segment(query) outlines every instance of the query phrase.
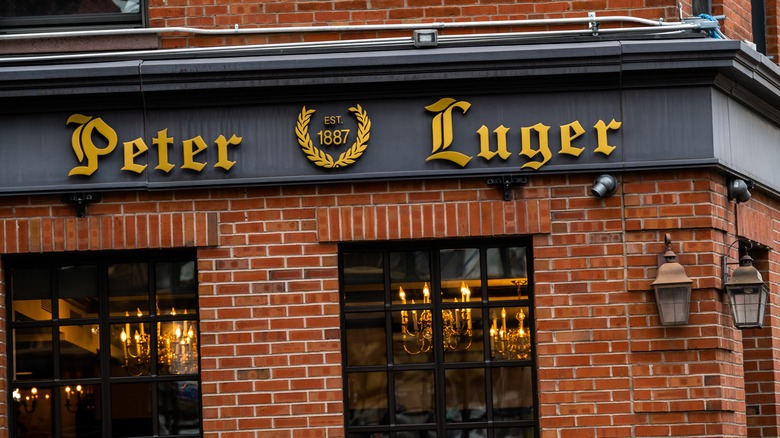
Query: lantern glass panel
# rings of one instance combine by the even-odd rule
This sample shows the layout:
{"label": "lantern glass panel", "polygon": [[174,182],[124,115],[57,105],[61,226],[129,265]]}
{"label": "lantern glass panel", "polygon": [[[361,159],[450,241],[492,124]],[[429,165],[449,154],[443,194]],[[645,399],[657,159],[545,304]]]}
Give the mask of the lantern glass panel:
{"label": "lantern glass panel", "polygon": [[660,320],[662,325],[678,325],[687,324],[689,315],[691,286],[689,283],[684,285],[671,285],[655,286],[655,294]]}
{"label": "lantern glass panel", "polygon": [[739,328],[762,327],[766,308],[767,292],[764,285],[752,285],[750,286],[726,287],[730,298],[735,326]]}

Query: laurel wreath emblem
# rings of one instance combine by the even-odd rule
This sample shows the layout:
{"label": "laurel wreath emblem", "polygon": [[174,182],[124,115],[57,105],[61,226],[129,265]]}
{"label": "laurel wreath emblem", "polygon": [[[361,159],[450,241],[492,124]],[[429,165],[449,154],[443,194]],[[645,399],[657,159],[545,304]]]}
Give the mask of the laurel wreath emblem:
{"label": "laurel wreath emblem", "polygon": [[315,147],[308,132],[308,126],[315,111],[304,106],[298,117],[295,131],[298,143],[309,160],[313,162],[317,166],[329,169],[346,167],[352,164],[362,155],[366,148],[370,137],[371,122],[365,111],[359,104],[349,108],[349,111],[354,114],[358,122],[357,137],[350,149],[341,153],[335,162],[331,155]]}

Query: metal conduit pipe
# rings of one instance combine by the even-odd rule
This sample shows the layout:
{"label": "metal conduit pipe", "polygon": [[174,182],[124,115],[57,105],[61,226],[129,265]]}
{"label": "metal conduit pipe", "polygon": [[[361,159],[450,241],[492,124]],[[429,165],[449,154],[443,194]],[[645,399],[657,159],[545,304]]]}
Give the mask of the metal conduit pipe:
{"label": "metal conduit pipe", "polygon": [[[656,21],[633,17],[595,17],[591,14],[588,18],[571,18],[532,20],[487,21],[468,23],[425,23],[352,26],[323,26],[276,28],[264,28],[229,30],[180,28],[181,27],[81,31],[34,34],[0,35],[0,41],[25,38],[44,38],[107,35],[124,35],[192,31],[199,34],[214,34],[233,35],[240,33],[327,32],[342,29],[351,31],[380,30],[407,30],[459,28],[492,26],[497,27],[584,23],[590,24],[587,29],[471,34],[438,36],[438,45],[490,42],[498,40],[506,42],[518,42],[526,39],[544,37],[582,36],[602,34],[671,34],[717,28],[717,22],[693,19],[684,22],[668,23],[661,20]],[[0,57],[0,65],[57,61],[80,61],[94,59],[132,59],[171,56],[194,56],[211,53],[227,56],[249,51],[256,55],[265,53],[276,54],[301,50],[348,50],[380,48],[384,49],[409,47],[413,45],[412,37],[388,37],[307,42],[258,44],[238,46],[200,47],[143,50],[73,53],[7,57]],[[649,25],[633,27],[600,29],[595,23],[630,22]]]}
{"label": "metal conduit pipe", "polygon": [[[132,59],[162,57],[173,55],[181,56],[216,53],[222,56],[237,55],[243,52],[252,52],[253,56],[265,53],[274,54],[303,50],[384,48],[382,49],[412,47],[414,42],[411,37],[384,38],[286,43],[278,43],[253,45],[163,49],[107,52],[63,54],[32,56],[0,57],[0,64],[58,61],[78,61],[98,58],[103,59]],[[440,46],[455,44],[503,41],[507,43],[516,42],[531,38],[565,36],[585,36],[594,34],[590,28],[581,30],[571,30],[476,34],[440,36],[438,40]],[[600,34],[644,33],[649,34],[672,34],[703,29],[699,23],[681,23],[662,26],[603,29],[598,30]]]}
{"label": "metal conduit pipe", "polygon": [[517,20],[462,22],[442,22],[399,24],[361,25],[340,25],[250,28],[240,28],[238,24],[231,29],[205,29],[186,27],[140,28],[92,30],[10,34],[0,35],[0,41],[7,40],[76,37],[126,35],[185,33],[196,35],[224,36],[239,35],[262,35],[298,33],[353,32],[434,29],[438,30],[471,28],[531,26],[546,26],[580,24],[603,23],[631,23],[646,26],[662,27],[678,25],[680,23],[668,23],[662,20],[650,20],[636,17],[624,16],[610,16],[598,17],[593,13],[589,13],[589,17],[571,18]]}

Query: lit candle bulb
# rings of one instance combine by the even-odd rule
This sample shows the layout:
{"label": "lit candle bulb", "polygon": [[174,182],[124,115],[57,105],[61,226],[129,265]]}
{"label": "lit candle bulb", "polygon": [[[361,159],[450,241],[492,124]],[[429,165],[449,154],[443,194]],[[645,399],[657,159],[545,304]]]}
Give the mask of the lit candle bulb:
{"label": "lit candle bulb", "polygon": [[424,284],[423,292],[424,298],[424,303],[430,303],[430,290],[427,282],[425,283]]}
{"label": "lit candle bulb", "polygon": [[501,316],[502,318],[502,333],[506,333],[506,312],[505,308],[502,308]]}
{"label": "lit candle bulb", "polygon": [[128,337],[128,333],[125,331],[124,327],[123,329],[120,338],[121,341],[123,346],[124,356],[126,359],[127,355],[127,349],[128,345],[127,343]]}
{"label": "lit candle bulb", "polygon": [[[144,325],[143,323],[139,323],[140,331],[141,336],[145,335]],[[139,318],[143,316],[143,314],[139,307],[138,309],[137,307],[137,315]]]}
{"label": "lit candle bulb", "polygon": [[[125,328],[127,335],[126,333],[126,337],[130,335],[130,326],[129,322],[125,324]],[[129,314],[126,310],[125,315],[127,317],[129,317]]]}
{"label": "lit candle bulb", "polygon": [[406,304],[406,295],[402,287],[399,287],[399,296],[401,300],[404,305]]}

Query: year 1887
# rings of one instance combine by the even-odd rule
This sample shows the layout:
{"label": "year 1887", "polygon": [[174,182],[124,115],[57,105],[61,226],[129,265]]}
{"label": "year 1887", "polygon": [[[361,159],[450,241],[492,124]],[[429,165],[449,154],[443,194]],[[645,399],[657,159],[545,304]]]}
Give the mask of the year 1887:
{"label": "year 1887", "polygon": [[[324,129],[317,132],[320,145],[329,146],[339,146],[347,144],[350,131],[350,129]],[[326,116],[324,119],[324,125],[328,126],[341,125],[342,123],[341,116]]]}

